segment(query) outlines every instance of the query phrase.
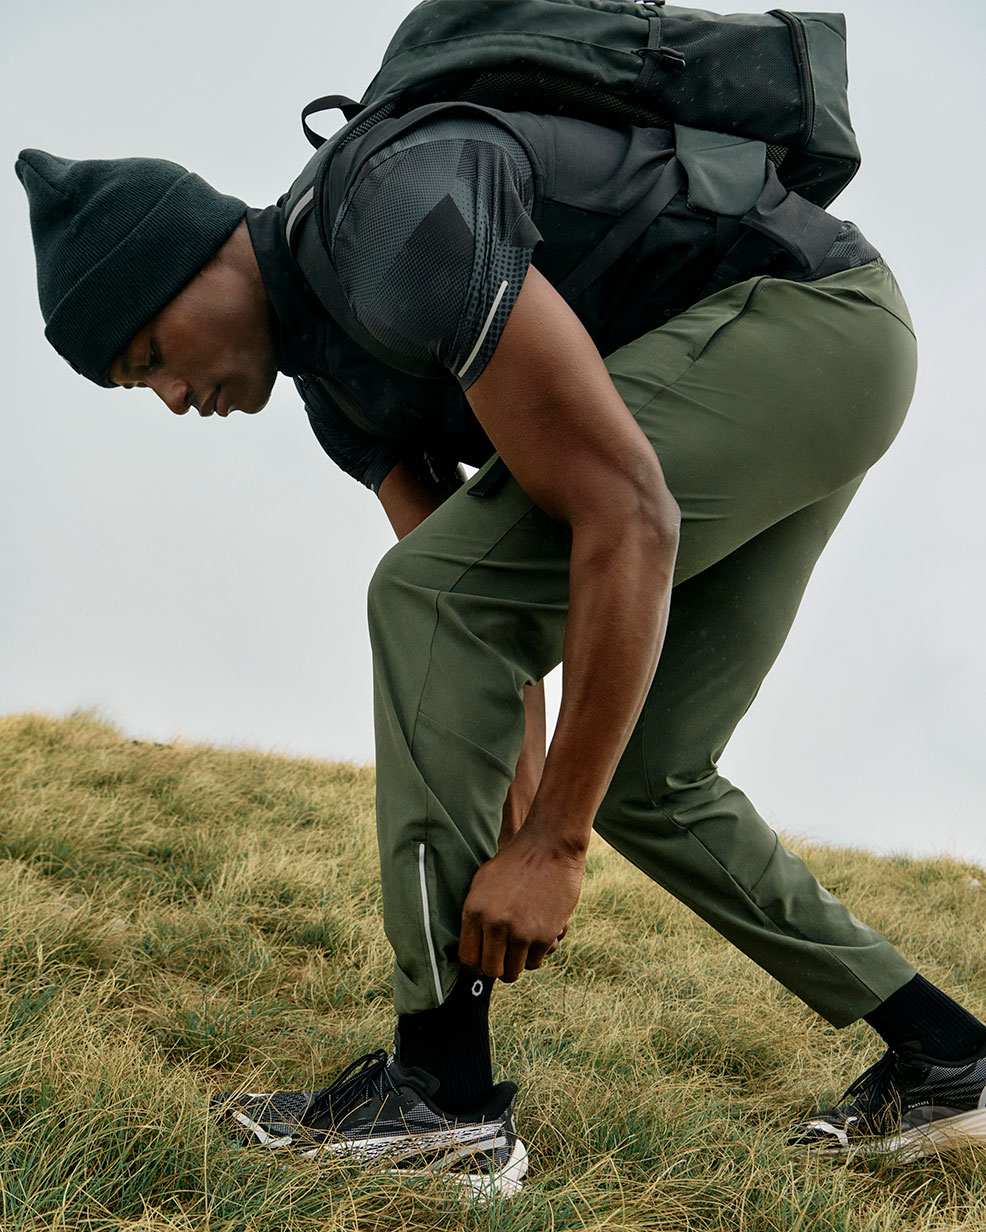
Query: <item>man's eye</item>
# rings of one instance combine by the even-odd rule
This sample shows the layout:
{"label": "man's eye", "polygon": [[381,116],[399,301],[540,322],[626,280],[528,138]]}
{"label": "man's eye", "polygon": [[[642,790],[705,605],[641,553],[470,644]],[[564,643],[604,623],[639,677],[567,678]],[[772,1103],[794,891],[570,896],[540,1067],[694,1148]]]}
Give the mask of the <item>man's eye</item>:
{"label": "man's eye", "polygon": [[158,368],[161,364],[161,357],[156,344],[150,343],[146,367],[149,371]]}

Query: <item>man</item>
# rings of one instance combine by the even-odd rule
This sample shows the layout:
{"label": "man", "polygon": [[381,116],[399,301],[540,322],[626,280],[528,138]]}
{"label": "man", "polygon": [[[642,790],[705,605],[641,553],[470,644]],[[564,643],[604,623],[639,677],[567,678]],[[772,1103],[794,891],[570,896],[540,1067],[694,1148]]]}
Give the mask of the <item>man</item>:
{"label": "man", "polygon": [[[322,1091],[228,1098],[222,1105],[260,1143],[445,1169],[470,1187],[515,1193],[528,1164],[513,1124],[514,1086],[493,1083],[486,1018],[492,984],[538,968],[563,940],[578,894],[592,828],[837,1027],[865,1018],[887,1042],[887,1055],[848,1089],[842,1103],[800,1126],[798,1139],[828,1151],[898,1147],[914,1153],[986,1137],[986,1028],[845,909],[780,842],[715,764],[786,638],[814,563],[867,471],[894,439],[912,394],[916,351],[907,310],[888,267],[854,225],[811,215],[826,242],[810,261],[766,237],[753,244],[681,189],[636,244],[567,301],[556,288],[675,155],[668,132],[454,108],[413,114],[351,146],[305,218],[292,201],[253,211],[173,164],[144,159],[76,162],[25,150],[16,167],[29,196],[47,337],[82,374],[103,386],[150,387],[176,415],[261,411],[279,371],[295,377],[322,448],[376,492],[400,540],[379,565],[368,596],[375,680],[379,833],[385,926],[395,953],[396,1036],[393,1055],[368,1054]],[[303,276],[296,253],[327,253],[363,347],[322,306],[319,280]],[[563,660],[563,704],[546,758],[540,680]],[[483,464],[476,478],[463,483],[457,462]]]}

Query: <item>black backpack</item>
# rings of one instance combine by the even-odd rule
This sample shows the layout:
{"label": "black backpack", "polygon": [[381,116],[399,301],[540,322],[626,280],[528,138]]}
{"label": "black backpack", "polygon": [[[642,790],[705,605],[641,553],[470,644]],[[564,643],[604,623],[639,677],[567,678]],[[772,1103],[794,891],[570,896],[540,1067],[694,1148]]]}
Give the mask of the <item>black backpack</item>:
{"label": "black backpack", "polygon": [[402,23],[387,49],[382,66],[359,103],[337,95],[312,101],[301,114],[304,131],[316,149],[325,141],[306,122],[314,112],[339,107],[350,122],[332,143],[344,143],[381,121],[434,102],[457,100],[504,110],[566,115],[601,123],[683,127],[765,143],[784,187],[825,208],[857,171],[861,159],[849,118],[844,17],[836,13],[719,14],[669,6],[657,0],[423,0]]}

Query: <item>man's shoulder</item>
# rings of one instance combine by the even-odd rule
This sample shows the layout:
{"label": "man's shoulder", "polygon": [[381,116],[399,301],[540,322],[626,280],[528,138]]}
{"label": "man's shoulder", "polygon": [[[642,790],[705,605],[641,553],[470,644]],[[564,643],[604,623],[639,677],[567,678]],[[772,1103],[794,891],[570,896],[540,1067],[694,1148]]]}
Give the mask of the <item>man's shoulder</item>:
{"label": "man's shoulder", "polygon": [[522,173],[529,172],[532,132],[539,118],[519,113],[500,112],[466,103],[450,102],[415,109],[398,118],[381,121],[367,132],[345,143],[332,156],[333,174],[324,176],[321,181],[323,196],[339,207],[359,180],[390,160],[403,156],[402,161],[414,161],[417,156],[435,162],[435,146],[447,148],[449,158],[455,158],[456,149],[471,143],[480,143],[503,151],[515,162]]}

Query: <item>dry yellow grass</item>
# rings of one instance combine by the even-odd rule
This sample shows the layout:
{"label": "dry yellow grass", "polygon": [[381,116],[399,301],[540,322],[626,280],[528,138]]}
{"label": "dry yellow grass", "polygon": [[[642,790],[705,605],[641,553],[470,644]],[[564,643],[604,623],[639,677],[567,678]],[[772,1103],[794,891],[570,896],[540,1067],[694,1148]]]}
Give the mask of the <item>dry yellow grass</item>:
{"label": "dry yellow grass", "polygon": [[[499,1068],[522,1086],[519,1129],[531,1148],[532,1171],[522,1196],[503,1206],[467,1210],[436,1186],[403,1184],[336,1165],[285,1164],[231,1143],[208,1117],[206,1093],[230,1083],[312,1085],[390,1037],[389,954],[380,925],[373,831],[373,774],[367,769],[246,752],[132,742],[89,715],[60,720],[28,715],[0,721],[0,1228],[156,1232],[382,1232],[400,1228],[673,1232],[937,1232],[986,1229],[986,1155],[975,1152],[903,1167],[874,1163],[834,1167],[785,1148],[784,1128],[816,1099],[833,1095],[875,1054],[874,1040],[863,1027],[836,1033],[601,843],[593,847],[582,901],[565,945],[544,971],[494,996],[493,1021]],[[982,872],[958,862],[883,859],[858,850],[801,849],[822,880],[912,957],[930,977],[984,1015],[986,892],[970,887]]]}

